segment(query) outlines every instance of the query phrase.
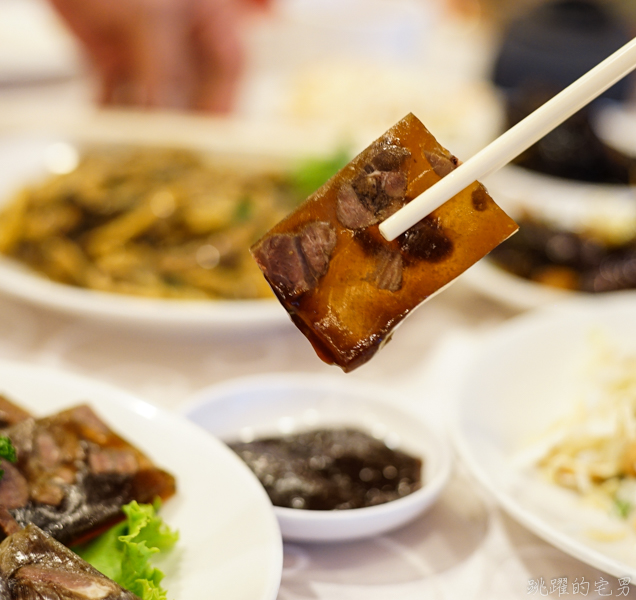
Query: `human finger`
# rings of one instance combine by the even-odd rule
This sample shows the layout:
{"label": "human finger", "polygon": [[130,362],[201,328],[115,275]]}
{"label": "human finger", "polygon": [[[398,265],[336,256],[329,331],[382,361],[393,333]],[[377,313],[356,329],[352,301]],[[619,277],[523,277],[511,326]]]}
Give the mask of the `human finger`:
{"label": "human finger", "polygon": [[217,112],[226,112],[231,110],[238,90],[239,80],[244,68],[245,56],[240,29],[240,13],[238,3],[231,0],[193,0],[191,18],[193,19],[192,42],[196,60],[196,76],[194,94],[194,106],[202,110]]}
{"label": "human finger", "polygon": [[99,78],[100,89],[99,96],[100,103],[131,103],[133,99],[129,91],[130,71],[129,26],[134,20],[129,17],[135,4],[126,0],[58,0],[51,0],[51,3],[82,45]]}
{"label": "human finger", "polygon": [[135,103],[149,107],[160,106],[178,108],[188,107],[192,85],[192,57],[189,49],[187,12],[184,8],[184,3],[177,0],[140,0],[140,9],[136,19],[131,28],[129,41],[130,45],[129,67]]}

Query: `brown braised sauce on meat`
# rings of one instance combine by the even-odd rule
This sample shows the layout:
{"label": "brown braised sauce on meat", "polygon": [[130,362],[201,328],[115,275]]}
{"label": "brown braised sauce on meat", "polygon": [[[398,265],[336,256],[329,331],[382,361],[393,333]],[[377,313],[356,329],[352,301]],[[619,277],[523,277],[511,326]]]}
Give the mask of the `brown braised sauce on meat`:
{"label": "brown braised sauce on meat", "polygon": [[5,600],[140,600],[137,596],[106,577],[71,551],[34,525],[29,525],[4,539],[0,547],[0,599]]}
{"label": "brown braised sauce on meat", "polygon": [[27,411],[0,394],[0,429],[27,419],[31,416]]}
{"label": "brown braised sauce on meat", "polygon": [[397,239],[389,243],[379,232],[379,224],[455,168],[460,161],[440,145],[416,117],[408,115],[367,148],[252,247],[252,254],[281,303],[324,361],[350,371],[367,362],[390,337],[394,328],[417,306],[438,291],[517,230],[517,225],[492,200],[483,186],[476,182],[460,193]]}
{"label": "brown braised sauce on meat", "polygon": [[89,539],[123,518],[121,507],[133,500],[143,503],[153,502],[157,498],[166,499],[175,493],[175,482],[173,476],[157,467],[140,451],[115,433],[87,405],[81,405],[41,419],[27,418],[3,430],[2,434],[10,438],[17,452],[17,461],[14,465],[2,459],[0,466],[5,472],[0,484],[0,532],[0,538],[10,534],[17,528],[33,523],[65,545],[82,542]]}
{"label": "brown braised sauce on meat", "polygon": [[309,224],[296,234],[283,234],[271,236],[262,242],[259,252],[259,260],[269,274],[271,282],[279,289],[289,296],[296,296],[312,289],[317,285],[319,279],[325,274],[328,267],[330,255],[335,245],[336,239],[334,229],[327,223],[315,222]]}
{"label": "brown braised sauce on meat", "polygon": [[322,429],[283,437],[268,438],[244,443],[234,443],[229,445],[255,473],[265,488],[272,502],[276,506],[314,510],[337,510],[359,508],[382,504],[408,495],[421,487],[422,460],[401,451],[389,448],[381,441],[361,431],[353,429]]}

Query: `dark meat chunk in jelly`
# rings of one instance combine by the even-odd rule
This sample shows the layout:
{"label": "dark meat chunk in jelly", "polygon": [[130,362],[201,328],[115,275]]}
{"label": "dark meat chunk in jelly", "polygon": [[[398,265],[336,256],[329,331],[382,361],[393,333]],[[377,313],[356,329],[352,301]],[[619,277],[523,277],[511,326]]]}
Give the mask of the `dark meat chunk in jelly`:
{"label": "dark meat chunk in jelly", "polygon": [[[406,174],[399,170],[403,162],[410,154],[410,150],[394,145],[388,145],[375,154],[361,172],[351,183],[353,189],[358,199],[365,209],[377,217],[384,219],[401,207],[408,183]],[[347,189],[340,193],[347,194],[345,200],[348,207],[354,202]],[[348,226],[342,219],[342,223]]]}
{"label": "dark meat chunk in jelly", "polygon": [[277,291],[288,297],[295,297],[315,287],[318,281],[327,271],[330,257],[336,242],[336,235],[334,230],[329,224],[322,222],[315,222],[308,225],[298,234],[293,235],[289,234],[274,235],[266,239],[254,252],[254,256],[260,267],[267,274],[268,278]]}
{"label": "dark meat chunk in jelly", "polygon": [[451,241],[445,234],[438,220],[429,216],[419,222],[408,230],[399,238],[401,247],[404,252],[412,257],[430,262],[439,262],[443,260],[453,252],[453,245]]}
{"label": "dark meat chunk in jelly", "polygon": [[392,252],[384,248],[376,253],[376,259],[375,268],[370,280],[379,289],[384,289],[394,292],[399,290],[402,286],[403,266],[402,255],[398,252]]}
{"label": "dark meat chunk in jelly", "polygon": [[353,187],[348,182],[341,186],[337,196],[336,212],[339,222],[344,226],[350,229],[359,229],[367,227],[378,222],[378,218],[365,206],[361,202]]}
{"label": "dark meat chunk in jelly", "polygon": [[361,174],[352,182],[352,186],[356,194],[365,208],[370,211],[375,215],[378,215],[382,209],[386,207],[391,199],[380,189],[380,171],[373,171],[375,172]]}
{"label": "dark meat chunk in jelly", "polygon": [[[400,171],[377,169],[371,164],[351,183],[344,183],[338,191],[336,203],[336,214],[341,224],[350,229],[361,229],[377,223],[382,218],[386,218],[399,209],[403,203],[408,183],[406,174]],[[405,155],[383,151],[376,158],[378,164],[384,167],[398,167]]]}
{"label": "dark meat chunk in jelly", "polygon": [[336,243],[336,234],[334,230],[328,223],[320,222],[316,222],[310,224],[304,228],[300,235],[300,245],[310,271],[316,281],[326,273],[329,263],[329,259]]}
{"label": "dark meat chunk in jelly", "polygon": [[474,208],[479,211],[483,211],[487,208],[488,198],[487,194],[483,186],[481,184],[477,189],[472,192],[471,199]]}
{"label": "dark meat chunk in jelly", "polygon": [[391,202],[391,198],[383,192],[380,187],[380,172],[375,171],[369,174],[365,173],[357,177],[351,184],[359,200],[364,207],[375,216],[381,215],[383,210],[388,207]]}
{"label": "dark meat chunk in jelly", "polygon": [[370,163],[377,171],[395,171],[400,167],[406,158],[411,156],[410,151],[406,148],[394,145],[388,145],[383,148],[371,159]]}
{"label": "dark meat chunk in jelly", "polygon": [[457,167],[459,162],[457,158],[454,156],[449,157],[435,152],[425,152],[424,155],[435,173],[442,178],[446,176]]}
{"label": "dark meat chunk in jelly", "polygon": [[407,185],[406,175],[400,172],[389,172],[375,171],[371,173],[365,173],[356,178],[351,185],[361,204],[375,216],[381,219],[386,218],[395,212],[402,206]]}
{"label": "dark meat chunk in jelly", "polygon": [[279,234],[267,238],[254,254],[254,256],[262,270],[266,273],[273,286],[287,295],[294,296],[310,289],[315,285],[315,280],[308,281],[310,274],[306,266],[306,262],[302,253],[298,237],[285,234]]}
{"label": "dark meat chunk in jelly", "polygon": [[405,174],[401,172],[394,172],[382,172],[380,176],[380,188],[389,198],[398,199],[403,199],[407,188],[407,178]]}
{"label": "dark meat chunk in jelly", "polygon": [[269,438],[246,443],[234,443],[229,445],[248,465],[261,481],[274,505],[292,508],[315,510],[337,510],[359,508],[385,503],[407,495],[421,487],[422,461],[403,452],[389,448],[382,442],[361,431],[350,429],[323,429],[279,438]]}

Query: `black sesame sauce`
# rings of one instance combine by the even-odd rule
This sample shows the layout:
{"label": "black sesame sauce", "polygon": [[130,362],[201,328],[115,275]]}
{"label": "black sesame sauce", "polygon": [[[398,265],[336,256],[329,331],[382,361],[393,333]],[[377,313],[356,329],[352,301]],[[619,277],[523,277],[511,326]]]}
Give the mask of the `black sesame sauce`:
{"label": "black sesame sauce", "polygon": [[422,460],[398,450],[393,450],[382,442],[361,431],[353,429],[322,429],[281,437],[234,443],[229,445],[247,464],[260,480],[274,505],[284,507],[314,510],[337,510],[366,507],[385,503],[407,495],[421,487]]}

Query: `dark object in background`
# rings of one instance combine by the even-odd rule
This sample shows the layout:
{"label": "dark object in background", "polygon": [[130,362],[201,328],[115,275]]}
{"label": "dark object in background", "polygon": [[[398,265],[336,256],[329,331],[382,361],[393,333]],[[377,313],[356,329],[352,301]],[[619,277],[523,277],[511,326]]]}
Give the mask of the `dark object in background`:
{"label": "dark object in background", "polygon": [[[606,145],[596,134],[592,126],[594,109],[588,106],[582,109],[544,137],[517,158],[514,163],[527,169],[552,176],[591,183],[628,185],[634,181],[636,163],[634,159]],[[535,90],[525,92],[519,90],[508,98],[507,109],[508,127],[511,127],[555,95],[558,91],[542,93]]]}
{"label": "dark object in background", "polygon": [[[505,92],[508,126],[512,126],[617,50],[631,39],[627,30],[607,8],[589,0],[562,0],[542,5],[510,24],[504,36],[493,74],[493,82]],[[584,108],[529,149],[516,160],[517,165],[554,176],[590,182],[628,184],[635,164],[632,159],[605,145],[595,134],[592,125],[595,103]],[[628,96],[631,79],[625,78],[604,93],[601,97],[621,102]]]}
{"label": "dark object in background", "polygon": [[490,257],[498,266],[520,277],[557,288],[596,293],[630,289],[636,289],[636,238],[611,248],[590,236],[577,234],[528,217],[518,219],[520,229],[517,234],[491,252]]}

